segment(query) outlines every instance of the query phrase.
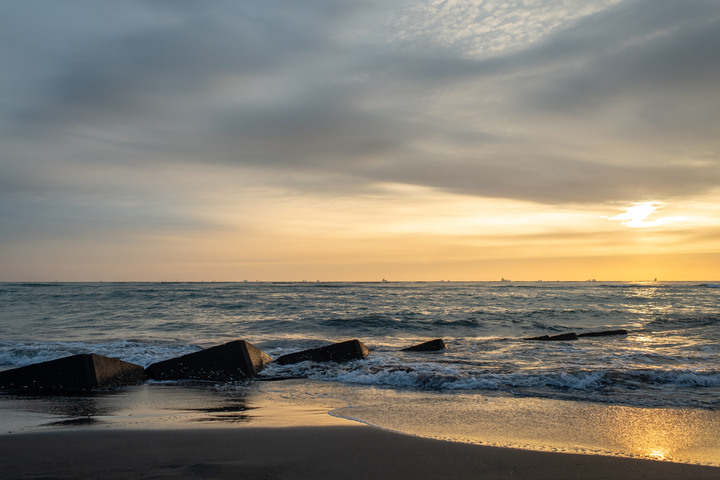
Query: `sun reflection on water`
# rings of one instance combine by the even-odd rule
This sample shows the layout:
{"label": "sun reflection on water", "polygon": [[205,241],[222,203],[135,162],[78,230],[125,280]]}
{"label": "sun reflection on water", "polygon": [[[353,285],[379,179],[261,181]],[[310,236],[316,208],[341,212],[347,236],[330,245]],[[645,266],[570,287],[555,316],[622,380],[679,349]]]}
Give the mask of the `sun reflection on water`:
{"label": "sun reflection on water", "polygon": [[[674,461],[685,456],[686,451],[702,446],[704,438],[708,438],[710,425],[689,416],[684,411],[669,409],[643,409],[615,406],[604,410],[603,415],[598,419],[608,437],[630,455],[664,461]],[[701,412],[695,412],[701,416]]]}
{"label": "sun reflection on water", "polygon": [[666,454],[663,450],[657,449],[653,450],[651,450],[648,454],[649,457],[656,460],[666,460]]}
{"label": "sun reflection on water", "polygon": [[373,425],[410,434],[463,442],[534,450],[618,456],[684,463],[720,466],[720,411],[680,408],[648,408],[531,398],[520,398],[459,394],[452,397],[429,393],[421,396],[414,392],[395,392],[378,389],[363,391],[344,389],[342,393],[336,392],[333,396],[349,399],[348,403],[354,406],[334,411],[338,416],[362,420]]}

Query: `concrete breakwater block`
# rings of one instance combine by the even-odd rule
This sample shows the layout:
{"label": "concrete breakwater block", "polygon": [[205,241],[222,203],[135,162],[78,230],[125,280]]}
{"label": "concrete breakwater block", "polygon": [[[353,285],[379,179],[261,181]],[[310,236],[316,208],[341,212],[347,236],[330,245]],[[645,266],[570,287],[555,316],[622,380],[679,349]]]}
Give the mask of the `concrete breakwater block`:
{"label": "concrete breakwater block", "polygon": [[159,380],[176,380],[183,379],[216,380],[226,381],[256,376],[267,364],[273,361],[271,357],[249,342],[242,340],[237,340],[231,342],[175,358],[151,364],[145,371],[148,378]]}
{"label": "concrete breakwater block", "polygon": [[552,336],[545,335],[531,338],[527,338],[524,340],[547,341],[553,341],[576,340],[580,338],[600,337],[609,336],[615,336],[626,335],[628,334],[627,330],[619,329],[614,330],[594,332],[590,332],[578,334],[574,333],[568,333]]}
{"label": "concrete breakwater block", "polygon": [[613,330],[596,332],[592,332],[582,333],[577,336],[581,338],[588,337],[616,336],[624,335],[628,334],[627,330],[621,329],[617,330]]}
{"label": "concrete breakwater block", "polygon": [[423,343],[402,349],[401,351],[416,352],[422,352],[437,351],[444,350],[448,348],[446,344],[443,339],[437,339],[429,341]]}
{"label": "concrete breakwater block", "polygon": [[298,363],[303,361],[326,362],[334,362],[339,363],[352,360],[365,358],[369,354],[369,350],[363,343],[356,339],[354,339],[319,348],[311,349],[284,355],[276,359],[276,363],[283,365]]}
{"label": "concrete breakwater block", "polygon": [[578,335],[573,332],[568,333],[551,336],[546,335],[537,337],[527,338],[524,340],[543,341],[563,341],[578,340]]}
{"label": "concrete breakwater block", "polygon": [[142,366],[116,359],[93,354],[80,354],[0,372],[0,388],[52,391],[83,391],[101,388],[137,384],[144,381],[144,370]]}

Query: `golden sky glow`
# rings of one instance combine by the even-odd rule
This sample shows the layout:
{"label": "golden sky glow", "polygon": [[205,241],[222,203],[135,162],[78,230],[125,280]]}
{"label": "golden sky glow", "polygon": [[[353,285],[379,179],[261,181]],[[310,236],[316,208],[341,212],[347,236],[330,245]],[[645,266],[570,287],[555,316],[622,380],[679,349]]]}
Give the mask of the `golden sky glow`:
{"label": "golden sky glow", "polygon": [[337,2],[320,1],[273,3],[218,1],[214,9],[199,13],[184,3],[42,3],[46,16],[19,1],[0,7],[5,74],[0,87],[0,280],[415,280],[588,280],[714,280],[720,270],[720,109],[719,6],[707,2],[603,1],[494,2]]}

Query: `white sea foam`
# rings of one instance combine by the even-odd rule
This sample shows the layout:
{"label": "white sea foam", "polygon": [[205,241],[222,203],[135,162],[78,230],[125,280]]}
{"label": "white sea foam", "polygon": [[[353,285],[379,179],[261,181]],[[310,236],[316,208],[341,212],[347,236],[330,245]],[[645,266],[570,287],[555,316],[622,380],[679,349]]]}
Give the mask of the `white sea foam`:
{"label": "white sea foam", "polygon": [[[308,361],[292,365],[271,365],[268,369],[268,375],[302,377],[318,380],[386,388],[434,391],[496,391],[522,395],[582,399],[607,402],[649,405],[717,405],[717,398],[713,399],[713,392],[720,393],[720,371],[714,370],[701,371],[662,368],[635,370],[599,369],[564,370],[548,369],[519,369],[501,373],[469,364],[423,362],[419,363],[406,362],[385,352],[377,357],[343,364],[316,364]],[[693,398],[692,391],[695,395],[706,394],[703,399]],[[654,394],[642,399],[648,389]],[[683,393],[686,388],[692,389]]]}
{"label": "white sea foam", "polygon": [[199,350],[198,346],[161,343],[151,343],[135,341],[121,341],[117,342],[99,343],[75,342],[28,342],[22,343],[0,342],[0,368],[9,369],[52,360],[72,355],[93,353],[109,357],[116,358],[143,366],[147,366],[154,362],[179,356]]}

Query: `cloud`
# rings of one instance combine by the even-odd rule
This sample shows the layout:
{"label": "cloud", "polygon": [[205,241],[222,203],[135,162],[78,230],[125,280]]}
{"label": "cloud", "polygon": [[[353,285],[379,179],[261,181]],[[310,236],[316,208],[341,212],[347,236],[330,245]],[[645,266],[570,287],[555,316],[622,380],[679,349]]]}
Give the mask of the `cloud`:
{"label": "cloud", "polygon": [[[189,95],[208,95],[215,81],[227,75],[268,75],[280,73],[287,63],[302,62],[304,57],[322,54],[323,50],[331,47],[332,27],[345,13],[348,2],[311,1],[298,8],[288,2],[272,2],[272,7],[261,7],[253,2],[217,2],[215,7],[201,13],[192,3],[150,2],[171,10],[173,21],[162,20],[143,28],[130,28],[125,32],[80,45],[73,51],[65,52],[65,61],[54,74],[47,77],[45,94],[36,97],[36,103],[18,114],[18,120],[33,124],[125,120],[144,117],[156,109],[160,117],[177,101],[187,105]],[[108,6],[110,12],[124,7]]]}
{"label": "cloud", "polygon": [[[634,102],[628,107],[644,107],[645,102],[663,101],[669,112],[688,101],[696,103],[714,99],[703,98],[717,82],[720,77],[720,54],[714,46],[720,41],[720,8],[707,2],[691,2],[681,5],[676,2],[634,2],[594,16],[578,23],[575,27],[554,36],[542,45],[521,55],[535,58],[555,71],[532,76],[533,86],[527,89],[526,98],[541,111],[584,116],[589,111],[600,112],[619,103]],[[562,62],[559,68],[551,66],[558,61]]]}
{"label": "cloud", "polygon": [[[67,26],[47,24],[28,7],[4,6],[7,22],[26,22],[10,31],[13,43],[4,42],[12,78],[0,85],[0,96],[11,112],[3,119],[6,154],[1,168],[29,185],[44,165],[56,165],[60,176],[82,178],[88,166],[123,164],[139,169],[183,164],[246,167],[348,179],[360,183],[399,182],[485,197],[511,198],[552,204],[627,201],[692,195],[715,187],[720,180],[716,84],[720,83],[720,8],[715,1],[638,0],[604,4],[594,10],[573,10],[585,2],[553,3],[551,7],[504,7],[498,2],[468,3],[464,9],[447,2],[422,3],[423,11],[443,13],[412,31],[392,29],[420,17],[402,16],[406,3],[317,0],[305,3],[282,0],[267,2],[217,2],[201,8],[194,2],[102,2],[104,10],[73,1],[66,11],[50,1],[42,4],[48,13],[68,22]],[[75,17],[87,7],[95,17]],[[138,175],[123,177],[132,184]],[[18,162],[38,167],[18,167]]]}

